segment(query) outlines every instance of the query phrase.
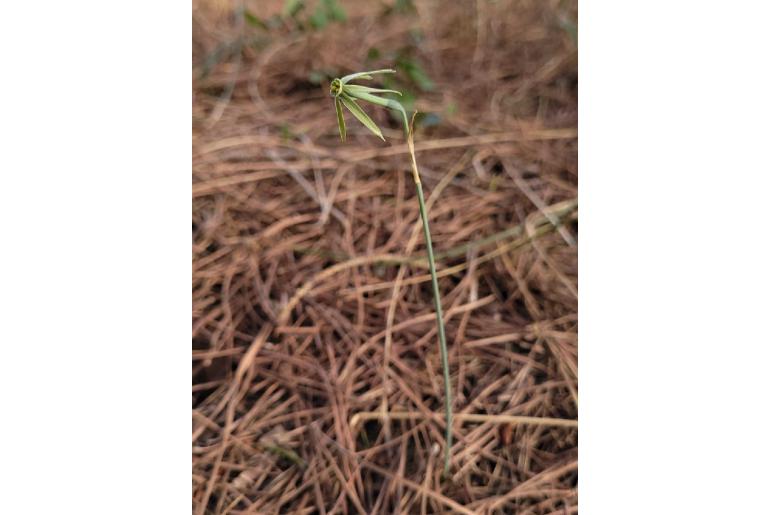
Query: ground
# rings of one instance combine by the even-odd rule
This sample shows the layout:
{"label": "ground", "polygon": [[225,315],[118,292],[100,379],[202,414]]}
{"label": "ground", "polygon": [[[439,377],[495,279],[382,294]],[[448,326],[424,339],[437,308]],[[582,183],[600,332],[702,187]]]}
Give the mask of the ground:
{"label": "ground", "polygon": [[[577,3],[556,1],[256,1],[196,0],[193,4],[193,428],[193,512],[202,513],[577,513]],[[428,202],[448,339],[455,424],[449,477],[441,476],[444,445],[443,386],[431,290],[409,157],[398,119],[375,105],[364,107],[383,130],[384,143],[347,113],[348,141],[341,143],[328,83],[336,76],[377,68],[396,68],[397,75],[377,84],[403,91],[406,108],[419,111],[415,135],[417,156]]]}

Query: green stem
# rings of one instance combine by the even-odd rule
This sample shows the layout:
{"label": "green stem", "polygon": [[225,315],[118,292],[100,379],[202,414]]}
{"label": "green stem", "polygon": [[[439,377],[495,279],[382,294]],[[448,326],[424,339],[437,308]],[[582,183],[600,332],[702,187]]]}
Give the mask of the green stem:
{"label": "green stem", "polygon": [[452,399],[448,355],[440,294],[437,277],[428,218],[420,176],[415,157],[413,141],[413,124],[408,125],[408,147],[410,152],[414,182],[416,186],[430,272],[438,330],[440,352],[444,383],[446,426],[446,440],[444,470],[444,475],[448,475],[450,468],[450,456],[452,444]]}
{"label": "green stem", "polygon": [[444,473],[448,475],[450,466],[450,452],[452,444],[452,399],[449,368],[448,355],[440,294],[438,284],[427,213],[421,183],[417,182],[417,191],[428,257],[437,323],[444,383],[446,424],[446,441]]}

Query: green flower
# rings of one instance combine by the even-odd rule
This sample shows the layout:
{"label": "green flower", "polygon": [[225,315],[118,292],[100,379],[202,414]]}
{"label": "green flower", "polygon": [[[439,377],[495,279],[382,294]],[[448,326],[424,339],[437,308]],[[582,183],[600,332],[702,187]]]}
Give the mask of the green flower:
{"label": "green flower", "polygon": [[405,131],[408,131],[408,124],[406,112],[402,105],[396,100],[379,97],[374,93],[393,93],[401,95],[397,90],[381,89],[358,85],[348,84],[351,80],[358,79],[372,80],[374,74],[396,73],[392,68],[372,71],[355,73],[341,78],[336,78],[331,82],[330,94],[334,99],[340,134],[343,142],[346,138],[346,127],[343,115],[342,106],[344,105],[361,123],[384,141],[384,138],[379,128],[359,105],[357,101],[365,101],[397,111],[402,115]]}

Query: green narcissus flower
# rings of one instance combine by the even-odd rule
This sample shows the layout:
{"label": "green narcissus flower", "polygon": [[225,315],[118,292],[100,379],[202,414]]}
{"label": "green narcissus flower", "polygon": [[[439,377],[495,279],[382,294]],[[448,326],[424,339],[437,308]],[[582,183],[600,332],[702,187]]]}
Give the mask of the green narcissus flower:
{"label": "green narcissus flower", "polygon": [[375,95],[375,93],[393,93],[401,95],[397,90],[381,89],[358,85],[348,84],[351,80],[358,79],[372,80],[372,75],[378,74],[395,73],[391,68],[372,71],[355,73],[340,78],[336,78],[331,82],[330,94],[334,99],[340,134],[343,142],[346,138],[346,127],[343,115],[342,106],[344,105],[361,123],[384,141],[384,138],[379,128],[359,105],[357,101],[365,101],[398,111],[402,115],[405,129],[408,132],[408,124],[406,112],[402,105],[396,100],[383,98]]}

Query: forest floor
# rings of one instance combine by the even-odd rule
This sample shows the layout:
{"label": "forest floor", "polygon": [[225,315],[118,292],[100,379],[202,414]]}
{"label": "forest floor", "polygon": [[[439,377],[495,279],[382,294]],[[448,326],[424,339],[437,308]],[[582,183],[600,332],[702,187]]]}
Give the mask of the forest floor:
{"label": "forest floor", "polygon": [[[194,513],[577,513],[577,2],[500,0],[495,2],[378,1],[230,2],[223,0],[193,0],[193,247],[192,456]],[[384,109],[364,106],[386,135],[383,143],[347,113],[348,141],[341,143],[329,83],[336,75],[392,67],[399,73],[371,83],[403,91],[405,105],[422,113],[416,124],[416,152],[428,203],[446,325],[455,417],[450,476],[442,477],[444,444],[443,384],[430,281],[408,153],[399,121]]]}

